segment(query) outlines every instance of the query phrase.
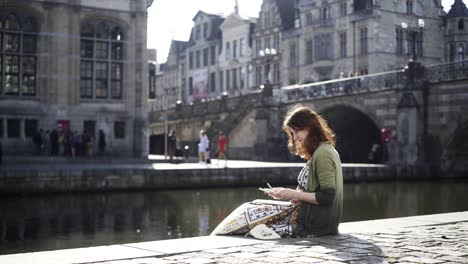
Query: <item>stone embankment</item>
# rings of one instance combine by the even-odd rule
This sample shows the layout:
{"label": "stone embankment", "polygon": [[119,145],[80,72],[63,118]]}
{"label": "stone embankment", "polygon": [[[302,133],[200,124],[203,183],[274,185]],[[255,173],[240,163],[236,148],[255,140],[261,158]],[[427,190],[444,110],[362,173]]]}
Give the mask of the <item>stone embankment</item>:
{"label": "stone embankment", "polygon": [[5,264],[29,263],[54,264],[80,263],[121,264],[174,264],[249,263],[426,263],[430,264],[455,263],[468,263],[468,212],[454,213],[347,223],[340,224],[340,234],[331,236],[304,238],[292,238],[269,241],[259,240],[237,236],[209,236],[96,247],[7,255],[0,255],[0,263]]}

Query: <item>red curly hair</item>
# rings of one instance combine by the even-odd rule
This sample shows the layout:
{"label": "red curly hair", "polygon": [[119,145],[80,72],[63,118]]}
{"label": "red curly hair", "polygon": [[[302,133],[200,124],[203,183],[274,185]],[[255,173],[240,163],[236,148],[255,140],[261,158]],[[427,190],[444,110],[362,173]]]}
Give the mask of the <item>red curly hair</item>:
{"label": "red curly hair", "polygon": [[[290,109],[286,115],[284,120],[282,130],[288,135],[288,149],[292,154],[297,155],[306,160],[309,160],[321,142],[325,142],[335,146],[336,141],[334,132],[330,128],[324,118],[310,108],[301,105],[297,105]],[[308,129],[308,135],[303,144],[296,142],[293,137],[291,130],[291,128],[297,131]]]}

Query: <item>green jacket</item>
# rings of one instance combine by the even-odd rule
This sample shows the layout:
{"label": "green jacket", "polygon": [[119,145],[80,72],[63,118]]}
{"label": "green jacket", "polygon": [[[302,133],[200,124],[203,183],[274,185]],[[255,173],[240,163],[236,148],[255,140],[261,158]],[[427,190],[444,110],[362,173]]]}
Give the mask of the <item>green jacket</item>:
{"label": "green jacket", "polygon": [[314,235],[319,236],[338,233],[338,226],[341,220],[343,200],[343,177],[341,163],[339,155],[333,146],[327,143],[321,143],[307,163],[309,170],[307,186],[307,192],[315,192],[319,203],[318,205],[305,202],[301,202],[297,219],[297,223],[295,231],[296,235],[301,236]]}

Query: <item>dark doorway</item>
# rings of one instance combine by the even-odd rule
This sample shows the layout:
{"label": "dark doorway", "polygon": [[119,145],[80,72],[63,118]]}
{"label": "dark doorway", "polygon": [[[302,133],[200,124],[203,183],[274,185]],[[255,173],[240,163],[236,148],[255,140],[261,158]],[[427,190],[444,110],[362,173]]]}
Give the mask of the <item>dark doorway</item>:
{"label": "dark doorway", "polygon": [[150,154],[155,155],[164,155],[164,143],[165,145],[164,139],[165,139],[164,135],[151,135],[150,138],[150,148],[149,150]]}
{"label": "dark doorway", "polygon": [[371,119],[360,111],[348,106],[340,106],[331,108],[321,113],[335,133],[337,141],[336,146],[341,158],[342,162],[349,163],[382,163],[382,147],[379,129]]}

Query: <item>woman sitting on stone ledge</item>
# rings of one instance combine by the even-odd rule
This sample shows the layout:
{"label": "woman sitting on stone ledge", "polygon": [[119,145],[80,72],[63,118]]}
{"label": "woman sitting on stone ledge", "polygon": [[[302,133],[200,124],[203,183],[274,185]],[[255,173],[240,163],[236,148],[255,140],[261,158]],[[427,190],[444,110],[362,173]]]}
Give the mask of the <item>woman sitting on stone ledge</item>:
{"label": "woman sitting on stone ledge", "polygon": [[310,108],[302,106],[296,106],[287,113],[283,125],[283,131],[288,135],[288,147],[291,153],[305,159],[307,163],[298,175],[298,185],[296,189],[278,187],[265,189],[261,189],[264,193],[277,200],[284,200],[288,202],[280,202],[273,200],[257,200],[245,203],[236,209],[218,225],[211,235],[246,234],[258,225],[264,224],[283,237],[288,236],[304,237],[311,235],[319,236],[338,233],[338,226],[341,218],[343,198],[343,180],[341,163],[339,155],[335,148],[335,137],[333,132],[328,126],[326,121]]}

